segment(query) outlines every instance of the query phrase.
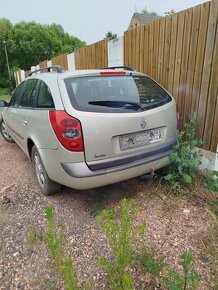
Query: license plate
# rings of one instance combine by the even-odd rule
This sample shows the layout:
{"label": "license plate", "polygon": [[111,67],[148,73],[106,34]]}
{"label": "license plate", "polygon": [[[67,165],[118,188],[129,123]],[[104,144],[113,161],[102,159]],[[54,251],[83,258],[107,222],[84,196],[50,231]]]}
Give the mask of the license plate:
{"label": "license plate", "polygon": [[159,129],[153,129],[146,131],[132,134],[124,135],[119,137],[120,147],[121,150],[125,150],[129,149],[143,146],[147,144],[150,144],[155,143],[161,141],[161,130]]}

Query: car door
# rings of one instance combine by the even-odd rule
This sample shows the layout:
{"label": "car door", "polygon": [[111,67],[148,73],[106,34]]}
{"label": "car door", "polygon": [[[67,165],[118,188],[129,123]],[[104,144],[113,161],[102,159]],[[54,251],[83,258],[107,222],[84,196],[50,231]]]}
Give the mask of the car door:
{"label": "car door", "polygon": [[3,118],[8,132],[13,139],[16,143],[19,141],[19,138],[17,134],[17,130],[16,115],[22,93],[24,91],[26,84],[26,82],[24,81],[16,88],[13,94],[8,107],[3,111]]}
{"label": "car door", "polygon": [[27,137],[28,118],[30,111],[32,111],[35,105],[36,88],[37,86],[36,85],[38,80],[36,79],[30,79],[26,81],[26,83],[25,88],[22,93],[19,102],[19,106],[12,112],[13,116],[13,119],[16,124],[14,124],[14,129],[16,132],[18,145],[23,149],[23,151],[27,152],[27,141],[28,135]]}

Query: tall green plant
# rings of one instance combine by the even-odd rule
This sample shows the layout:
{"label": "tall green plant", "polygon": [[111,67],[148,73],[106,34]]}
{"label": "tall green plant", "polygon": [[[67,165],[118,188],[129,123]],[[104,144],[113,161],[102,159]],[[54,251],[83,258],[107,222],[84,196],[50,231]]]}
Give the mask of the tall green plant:
{"label": "tall green plant", "polygon": [[121,203],[121,207],[119,211],[109,210],[104,210],[97,218],[101,226],[102,230],[106,235],[109,241],[114,257],[112,261],[109,260],[104,257],[99,260],[99,264],[104,267],[107,272],[109,281],[112,285],[113,289],[118,290],[133,290],[133,280],[131,275],[129,271],[129,268],[132,264],[134,260],[134,257],[132,245],[138,236],[144,233],[144,224],[137,227],[133,225],[139,212],[139,208],[135,205],[133,200],[123,199]]}
{"label": "tall green plant", "polygon": [[190,122],[185,124],[183,129],[177,133],[177,146],[176,144],[170,156],[172,163],[173,168],[171,171],[165,178],[166,181],[170,182],[174,189],[179,188],[181,183],[191,184],[195,177],[196,179],[198,166],[200,165],[199,157],[199,153],[195,149],[196,145],[197,146],[203,143],[197,139],[196,134],[196,129],[198,123],[196,119],[191,119]]}
{"label": "tall green plant", "polygon": [[174,270],[170,270],[168,273],[168,277],[164,277],[163,280],[164,284],[168,287],[169,290],[197,290],[201,279],[199,275],[193,270],[193,265],[192,267],[193,261],[193,256],[191,251],[187,249],[181,256],[181,263],[183,271],[183,274],[180,274]]}
{"label": "tall green plant", "polygon": [[[75,270],[74,269],[72,260],[70,256],[64,257],[64,251],[63,247],[65,239],[64,230],[64,224],[61,224],[59,231],[53,212],[53,207],[50,205],[45,208],[45,218],[47,222],[47,231],[44,238],[48,248],[51,256],[59,273],[61,274],[67,290],[83,290],[78,282]],[[89,289],[88,283],[85,289]]]}

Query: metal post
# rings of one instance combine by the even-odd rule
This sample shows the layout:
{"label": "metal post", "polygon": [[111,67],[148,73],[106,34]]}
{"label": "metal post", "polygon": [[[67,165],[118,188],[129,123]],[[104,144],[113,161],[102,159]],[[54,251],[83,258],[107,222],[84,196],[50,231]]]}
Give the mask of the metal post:
{"label": "metal post", "polygon": [[9,78],[9,82],[11,79],[10,70],[8,56],[6,44],[6,41],[3,41],[3,44],[5,49],[6,61],[8,72]]}

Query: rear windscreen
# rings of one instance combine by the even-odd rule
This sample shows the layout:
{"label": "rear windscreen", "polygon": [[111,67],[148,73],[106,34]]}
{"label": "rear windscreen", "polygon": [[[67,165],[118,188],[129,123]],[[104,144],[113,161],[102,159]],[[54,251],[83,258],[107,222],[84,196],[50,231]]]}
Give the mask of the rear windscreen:
{"label": "rear windscreen", "polygon": [[68,94],[72,104],[72,106],[78,110],[84,111],[101,112],[125,112],[130,111],[134,112],[148,110],[166,104],[172,100],[169,94],[153,80],[146,76],[131,76],[95,76],[75,78],[66,79],[65,82]]}

